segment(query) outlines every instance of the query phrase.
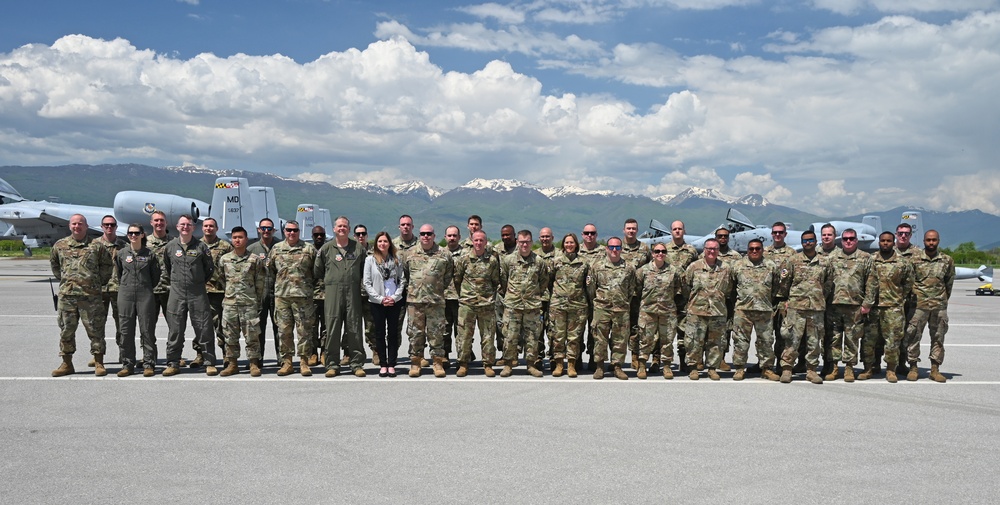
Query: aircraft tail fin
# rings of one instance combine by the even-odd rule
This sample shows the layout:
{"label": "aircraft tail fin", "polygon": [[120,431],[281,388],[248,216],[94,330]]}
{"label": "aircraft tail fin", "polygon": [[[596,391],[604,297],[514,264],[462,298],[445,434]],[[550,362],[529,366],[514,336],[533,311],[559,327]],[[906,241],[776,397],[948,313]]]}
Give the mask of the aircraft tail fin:
{"label": "aircraft tail fin", "polygon": [[0,204],[5,203],[9,203],[23,201],[24,199],[17,191],[14,187],[1,178],[0,179]]}
{"label": "aircraft tail fin", "polygon": [[982,264],[979,270],[979,274],[978,278],[980,281],[992,283],[993,279],[994,268],[992,266],[988,267]]}
{"label": "aircraft tail fin", "polygon": [[900,223],[908,223],[912,228],[911,240],[918,244],[922,242],[923,233],[926,231],[922,221],[922,215],[920,211],[909,210],[902,213],[901,219]]}
{"label": "aircraft tail fin", "polygon": [[221,177],[216,179],[210,211],[211,217],[215,218],[219,227],[219,234],[228,237],[235,226],[242,226],[247,230],[248,238],[252,240],[257,238],[257,223],[252,202],[249,183],[246,178],[226,177]]}

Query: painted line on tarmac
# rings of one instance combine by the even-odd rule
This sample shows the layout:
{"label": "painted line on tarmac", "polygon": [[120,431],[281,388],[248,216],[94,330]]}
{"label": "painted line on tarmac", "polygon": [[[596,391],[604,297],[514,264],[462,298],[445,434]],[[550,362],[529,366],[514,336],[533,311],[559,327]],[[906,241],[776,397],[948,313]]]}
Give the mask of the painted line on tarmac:
{"label": "painted line on tarmac", "polygon": [[[288,377],[266,376],[259,377],[239,376],[233,377],[179,376],[164,378],[158,375],[152,379],[139,376],[120,378],[111,375],[104,377],[86,376],[74,377],[0,377],[0,381],[7,382],[51,381],[122,381],[139,383],[160,382],[248,382],[307,382],[332,384],[365,382],[370,383],[399,384],[438,383],[442,384],[473,383],[597,384],[601,383],[608,384],[636,383],[645,384],[730,384],[734,385],[753,384],[765,384],[779,386],[780,383],[757,378],[738,381],[727,379],[715,382],[705,378],[695,381],[684,379],[665,380],[661,379],[643,380],[632,378],[628,381],[620,381],[612,377],[599,380],[583,377],[579,380],[546,377],[542,379],[525,377],[497,378],[476,377],[456,378],[449,376],[449,380],[442,381],[432,377],[426,377],[415,379],[404,377],[393,380],[374,377],[358,378],[351,376],[340,376],[329,380],[318,373],[319,377]],[[828,386],[857,387],[893,385],[882,378],[848,384],[841,382],[827,382]],[[984,385],[995,386],[1000,385],[1000,381],[961,381],[953,379],[943,385]],[[894,385],[899,387],[924,386],[943,386],[927,378],[916,382],[902,381]],[[798,379],[791,383],[811,387],[815,386],[802,379]]]}

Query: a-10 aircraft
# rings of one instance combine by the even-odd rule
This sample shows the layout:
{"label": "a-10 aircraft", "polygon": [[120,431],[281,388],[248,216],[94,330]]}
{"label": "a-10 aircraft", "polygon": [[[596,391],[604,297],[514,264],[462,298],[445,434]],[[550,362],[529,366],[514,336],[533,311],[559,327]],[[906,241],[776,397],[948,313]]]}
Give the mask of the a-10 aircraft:
{"label": "a-10 aircraft", "polygon": [[[730,232],[729,247],[745,255],[750,239],[760,239],[765,247],[773,243],[770,226],[756,225],[738,210],[730,208],[726,217],[726,222],[716,228],[727,228]],[[848,228],[853,228],[857,233],[859,241],[858,248],[866,251],[873,252],[878,250],[878,236],[883,230],[880,216],[869,215],[863,217],[861,222],[835,221],[812,223],[808,229],[818,235],[822,227],[828,223],[834,226],[838,233],[836,244],[840,246],[839,233]],[[670,228],[654,219],[650,223],[650,229],[639,240],[651,245],[657,243],[667,243],[672,240]],[[993,268],[983,265],[977,269],[960,267],[956,267],[956,279],[966,279],[977,278],[982,281],[992,282]],[[913,237],[922,237],[924,230],[921,213],[917,211],[907,211],[902,214],[900,222],[912,225]],[[794,230],[791,223],[786,223],[786,232],[785,244],[797,251],[801,251],[801,231]],[[685,241],[701,252],[706,240],[714,238],[714,230],[707,235],[701,236],[685,235]]]}
{"label": "a-10 aircraft", "polygon": [[[100,223],[104,215],[113,215],[120,224],[118,234],[123,237],[127,227],[122,224],[140,223],[148,226],[151,214],[157,210],[164,211],[169,223],[175,223],[181,215],[189,214],[199,222],[208,217],[216,219],[219,225],[219,236],[228,236],[234,226],[243,226],[252,240],[257,238],[257,223],[266,216],[276,223],[275,237],[281,240],[284,222],[279,215],[274,189],[270,187],[251,186],[246,178],[222,177],[216,179],[211,204],[195,199],[169,194],[135,191],[123,191],[116,194],[113,207],[87,206],[25,199],[7,182],[0,178],[0,221],[8,225],[3,237],[19,237],[27,248],[50,246],[60,239],[69,235],[68,223],[72,215],[81,214],[86,217],[89,228],[88,234],[96,238],[102,234]],[[311,229],[314,224],[324,226],[328,234],[332,231],[329,211],[312,204],[300,204],[297,208],[297,219],[304,229]],[[196,235],[200,236],[200,226],[196,226]],[[311,240],[311,233],[302,238]]]}

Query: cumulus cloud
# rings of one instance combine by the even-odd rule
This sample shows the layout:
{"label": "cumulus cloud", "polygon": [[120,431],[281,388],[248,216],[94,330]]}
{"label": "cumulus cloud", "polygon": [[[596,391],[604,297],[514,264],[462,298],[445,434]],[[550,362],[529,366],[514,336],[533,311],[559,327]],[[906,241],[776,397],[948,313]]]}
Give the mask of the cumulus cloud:
{"label": "cumulus cloud", "polygon": [[742,172],[735,176],[730,186],[729,193],[735,196],[742,196],[748,194],[755,193],[760,194],[770,201],[776,203],[782,203],[787,201],[792,195],[791,191],[775,181],[770,173],[758,174],[751,172]]}
{"label": "cumulus cloud", "polygon": [[812,5],[818,9],[828,10],[835,13],[846,15],[851,15],[869,9],[886,13],[950,12],[970,12],[981,10],[996,9],[1000,4],[997,0],[813,0]]}
{"label": "cumulus cloud", "polygon": [[1000,194],[1000,180],[995,171],[981,171],[973,174],[963,175],[945,176],[940,184],[930,192],[926,202],[930,208],[952,211],[975,209],[994,214],[1000,214],[1000,206],[996,197]]}
{"label": "cumulus cloud", "polygon": [[499,22],[509,24],[519,24],[525,22],[525,13],[512,7],[490,2],[482,4],[458,7],[456,10],[480,18],[491,18],[495,19]]}
{"label": "cumulus cloud", "polygon": [[481,23],[457,23],[450,25],[445,29],[429,30],[423,35],[416,33],[406,26],[394,20],[377,23],[375,36],[383,39],[401,37],[413,44],[428,47],[447,47],[479,52],[513,52],[533,56],[555,56],[574,59],[601,54],[603,51],[599,42],[584,39],[574,35],[561,37],[549,32],[536,32],[529,29],[511,25],[503,29],[492,29]]}

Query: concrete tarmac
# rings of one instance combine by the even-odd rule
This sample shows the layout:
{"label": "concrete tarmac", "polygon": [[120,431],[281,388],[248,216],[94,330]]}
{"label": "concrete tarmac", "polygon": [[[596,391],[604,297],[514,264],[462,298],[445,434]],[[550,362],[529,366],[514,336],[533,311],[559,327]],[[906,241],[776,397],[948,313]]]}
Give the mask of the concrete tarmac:
{"label": "concrete tarmac", "polygon": [[[882,378],[847,385],[841,380],[813,386],[800,375],[789,385],[753,378],[735,383],[727,372],[722,381],[650,378],[641,382],[629,368],[630,380],[528,376],[522,364],[511,378],[485,378],[479,367],[467,378],[425,376],[415,380],[404,376],[380,379],[369,361],[367,378],[275,377],[271,341],[264,350],[269,364],[264,376],[207,377],[196,369],[172,378],[118,377],[113,323],[107,325],[109,377],[96,378],[86,366],[88,341],[81,325],[77,335],[76,375],[53,379],[49,374],[59,363],[57,326],[47,279],[48,261],[0,259],[0,345],[5,357],[0,373],[0,503],[93,503],[172,499],[190,501],[358,503],[362,501],[423,503],[502,502],[630,503],[697,502],[774,503],[987,503],[997,499],[998,437],[1000,433],[999,297],[974,297],[978,281],[958,281],[952,298],[943,372],[951,380],[939,385],[926,378],[930,362],[922,360],[920,381],[889,384]],[[156,327],[161,365],[165,350],[166,324]],[[926,332],[922,354],[928,353]]]}

